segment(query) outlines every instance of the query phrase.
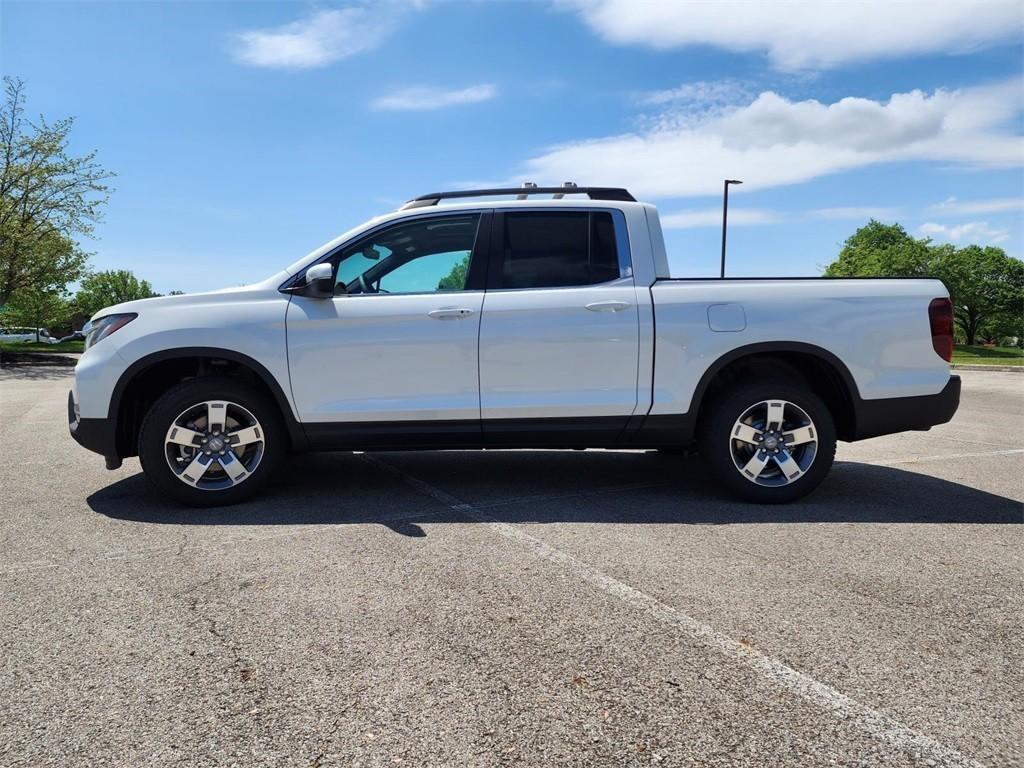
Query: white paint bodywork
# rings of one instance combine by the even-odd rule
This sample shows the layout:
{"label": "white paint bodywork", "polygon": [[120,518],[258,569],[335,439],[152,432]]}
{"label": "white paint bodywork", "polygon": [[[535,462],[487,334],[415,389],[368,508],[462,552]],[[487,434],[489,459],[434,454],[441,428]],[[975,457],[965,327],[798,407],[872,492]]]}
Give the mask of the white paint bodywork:
{"label": "white paint bodywork", "polygon": [[606,284],[582,287],[490,291],[486,295],[480,333],[480,404],[482,419],[580,417],[633,415],[638,404],[638,374],[639,328],[636,290],[632,280],[627,278]]}
{"label": "white paint bodywork", "polygon": [[[302,421],[330,422],[463,420],[479,418],[478,339],[484,291],[451,293],[398,295],[374,294],[342,296],[331,299],[293,298],[287,314],[292,393]],[[454,310],[450,316],[432,317],[437,311]]]}
{"label": "white paint bodywork", "polygon": [[[847,367],[863,399],[899,397],[939,393],[949,380],[949,365],[933,350],[927,307],[933,298],[948,295],[944,286],[935,280],[774,280],[707,280],[658,281],[651,290],[656,309],[657,327],[655,342],[656,356],[652,414],[686,413],[699,379],[711,364],[728,352],[752,344],[784,341],[814,345],[838,357]],[[709,328],[708,307],[724,303],[741,306],[745,317],[745,329],[735,332],[713,332]]]}
{"label": "white paint bodywork", "polygon": [[255,285],[207,293],[161,297],[130,302],[103,309],[94,317],[133,311],[138,317],[110,336],[89,348],[76,365],[74,390],[82,418],[106,418],[114,387],[131,364],[151,354],[186,348],[205,347],[232,350],[250,357],[263,365],[287,393],[289,377],[284,315],[290,298],[277,288],[289,275],[283,271]]}
{"label": "white paint bodywork", "polygon": [[[681,414],[689,411],[698,381],[714,362],[731,351],[761,342],[796,342],[820,347],[843,361],[864,399],[935,394],[949,381],[949,366],[932,349],[927,309],[931,299],[949,295],[940,282],[929,280],[669,280],[668,261],[655,207],[640,203],[576,200],[466,203],[394,212],[349,231],[267,280],[240,289],[129,302],[97,313],[137,312],[139,317],[85,352],[76,369],[75,395],[83,418],[106,418],[114,386],[130,365],[150,354],[184,348],[209,347],[232,350],[260,362],[281,387],[297,420],[304,422],[415,421]],[[428,294],[366,294],[324,299],[293,297],[278,290],[285,280],[372,228],[396,220],[445,212],[550,208],[622,211],[629,236],[633,276],[607,284],[583,287]],[[432,317],[429,312],[447,308],[468,309],[457,319]],[[596,312],[587,305],[611,303],[617,309]]]}

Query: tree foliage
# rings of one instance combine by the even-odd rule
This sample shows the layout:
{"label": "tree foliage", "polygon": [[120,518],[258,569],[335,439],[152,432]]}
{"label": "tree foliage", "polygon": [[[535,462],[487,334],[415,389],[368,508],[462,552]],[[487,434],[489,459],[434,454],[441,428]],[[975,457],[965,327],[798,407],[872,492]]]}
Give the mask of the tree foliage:
{"label": "tree foliage", "polygon": [[38,329],[45,328],[51,331],[69,325],[71,310],[68,302],[59,294],[30,287],[20,289],[13,294],[0,313],[0,323],[7,326],[24,326],[36,329],[38,342]]}
{"label": "tree foliage", "polygon": [[836,260],[826,268],[825,275],[831,277],[881,276],[908,277],[918,277],[928,274],[931,252],[928,240],[913,239],[899,224],[885,225],[873,219],[846,240]]}
{"label": "tree foliage", "polygon": [[449,274],[439,280],[437,290],[452,290],[459,291],[464,290],[467,278],[470,257],[468,253],[460,262],[453,266]]}
{"label": "tree foliage", "polygon": [[132,272],[127,270],[111,270],[92,273],[81,281],[81,286],[73,301],[76,310],[87,316],[91,316],[103,308],[128,301],[159,296],[153,291],[149,282],[137,279]]}
{"label": "tree foliage", "polygon": [[991,338],[1001,336],[1024,336],[1024,262],[1010,257],[999,247],[970,245],[965,247],[941,246],[934,249],[936,255],[931,272],[945,283],[954,301],[955,316],[968,344],[973,344],[979,338]]}
{"label": "tree foliage", "polygon": [[914,239],[898,224],[888,225],[872,220],[847,239],[836,260],[826,268],[825,275],[831,277],[881,276],[888,277],[934,277],[942,280],[949,290],[954,305],[955,321],[967,344],[974,344],[978,339],[999,336],[1024,337],[1024,262],[1009,256],[999,247],[971,245],[959,248],[949,244],[935,245],[928,239]]}
{"label": "tree foliage", "polygon": [[87,255],[79,248],[75,237],[90,236],[110,193],[104,182],[113,176],[97,163],[95,151],[78,158],[68,153],[68,139],[74,118],[66,118],[50,124],[41,116],[36,123],[25,118],[25,90],[22,80],[4,77],[5,100],[0,109],[0,305],[6,304],[15,292],[26,289],[59,292],[82,275],[86,266]]}

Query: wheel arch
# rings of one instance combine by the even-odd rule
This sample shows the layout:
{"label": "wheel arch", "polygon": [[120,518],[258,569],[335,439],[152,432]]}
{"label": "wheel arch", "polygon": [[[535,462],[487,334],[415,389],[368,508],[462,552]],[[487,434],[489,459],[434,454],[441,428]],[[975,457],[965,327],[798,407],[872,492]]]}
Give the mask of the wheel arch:
{"label": "wheel arch", "polygon": [[108,410],[108,418],[114,423],[118,456],[123,457],[135,455],[138,430],[142,418],[155,399],[176,384],[186,379],[221,373],[248,378],[267,393],[278,406],[293,449],[306,449],[306,437],[301,425],[295,418],[290,402],[280,384],[271,372],[259,362],[245,354],[232,350],[214,347],[184,347],[158,351],[145,356],[131,364],[122,374],[113,389]]}
{"label": "wheel arch", "polygon": [[724,353],[710,365],[699,381],[694,391],[691,410],[696,416],[697,423],[707,412],[707,406],[715,401],[717,393],[726,387],[743,371],[755,368],[770,368],[783,375],[797,376],[804,380],[826,404],[834,417],[838,439],[851,440],[856,436],[858,404],[861,398],[855,380],[846,365],[834,354],[823,348],[803,342],[764,342],[741,346]]}

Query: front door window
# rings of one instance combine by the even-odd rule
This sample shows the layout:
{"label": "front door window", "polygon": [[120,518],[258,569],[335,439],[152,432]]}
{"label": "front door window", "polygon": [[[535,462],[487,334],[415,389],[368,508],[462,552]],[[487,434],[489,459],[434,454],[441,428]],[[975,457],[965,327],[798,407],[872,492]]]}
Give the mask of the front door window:
{"label": "front door window", "polygon": [[381,230],[343,251],[338,258],[335,295],[369,293],[410,294],[464,291],[481,215],[474,213],[460,215],[412,219]]}

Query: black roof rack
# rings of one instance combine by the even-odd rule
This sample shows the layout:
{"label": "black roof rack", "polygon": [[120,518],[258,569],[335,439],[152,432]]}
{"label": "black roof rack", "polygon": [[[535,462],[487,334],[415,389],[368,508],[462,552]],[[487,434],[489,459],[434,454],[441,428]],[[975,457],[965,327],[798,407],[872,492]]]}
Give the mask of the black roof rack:
{"label": "black roof rack", "polygon": [[464,198],[515,195],[521,200],[533,195],[550,194],[556,199],[560,199],[567,194],[587,194],[591,200],[604,200],[636,202],[635,198],[624,188],[606,187],[579,187],[570,182],[560,187],[539,187],[528,182],[519,188],[495,188],[451,191],[432,193],[419,196],[410,200],[402,206],[401,210],[437,205],[440,200]]}

